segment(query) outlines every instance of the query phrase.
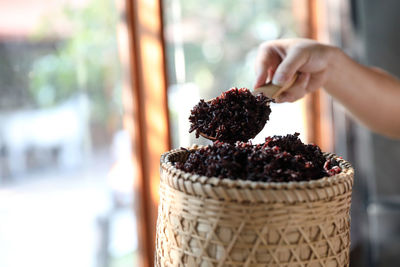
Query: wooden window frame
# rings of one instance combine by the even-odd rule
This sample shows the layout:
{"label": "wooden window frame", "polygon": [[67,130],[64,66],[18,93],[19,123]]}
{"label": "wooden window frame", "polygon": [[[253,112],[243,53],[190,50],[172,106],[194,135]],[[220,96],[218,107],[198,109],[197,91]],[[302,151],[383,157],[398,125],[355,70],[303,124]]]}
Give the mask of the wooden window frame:
{"label": "wooden window frame", "polygon": [[131,135],[135,175],[134,180],[135,205],[134,209],[137,216],[138,242],[138,266],[150,267],[154,265],[154,256],[156,225],[158,201],[160,155],[171,149],[167,100],[167,80],[163,31],[163,22],[161,0],[116,0],[121,19],[118,31],[120,54],[123,71],[123,86],[124,126]]}

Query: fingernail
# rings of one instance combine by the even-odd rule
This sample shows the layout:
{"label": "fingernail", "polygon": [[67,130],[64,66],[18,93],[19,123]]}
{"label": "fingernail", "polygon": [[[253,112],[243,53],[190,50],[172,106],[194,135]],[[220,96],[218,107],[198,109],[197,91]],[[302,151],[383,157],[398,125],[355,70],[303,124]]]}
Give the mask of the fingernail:
{"label": "fingernail", "polygon": [[285,76],[280,73],[275,73],[273,77],[272,83],[275,85],[278,85],[283,86],[285,84],[286,80],[285,81]]}

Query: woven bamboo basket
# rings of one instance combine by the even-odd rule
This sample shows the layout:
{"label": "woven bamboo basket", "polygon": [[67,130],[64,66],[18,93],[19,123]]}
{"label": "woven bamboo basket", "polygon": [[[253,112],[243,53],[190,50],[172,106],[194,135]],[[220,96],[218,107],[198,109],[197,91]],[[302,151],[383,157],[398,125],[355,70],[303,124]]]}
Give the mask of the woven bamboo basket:
{"label": "woven bamboo basket", "polygon": [[324,154],[327,158],[336,157],[343,171],[337,175],[307,182],[271,183],[213,178],[187,173],[175,168],[173,162],[185,160],[189,153],[181,148],[162,154],[161,161],[160,203],[158,212],[155,266],[247,266],[299,266],[316,267],[321,266],[338,267],[349,266],[350,226],[350,219],[349,215],[354,171],[349,163],[332,154]]}

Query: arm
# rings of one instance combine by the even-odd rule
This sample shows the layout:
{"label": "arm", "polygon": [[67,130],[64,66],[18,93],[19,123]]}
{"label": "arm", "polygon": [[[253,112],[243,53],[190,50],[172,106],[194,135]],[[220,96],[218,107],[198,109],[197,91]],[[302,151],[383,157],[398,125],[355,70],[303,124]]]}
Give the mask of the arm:
{"label": "arm", "polygon": [[302,97],[307,93],[322,87],[331,95],[345,106],[348,111],[368,127],[374,131],[391,137],[400,138],[400,81],[386,73],[380,70],[359,64],[354,61],[338,48],[303,39],[294,39],[290,40],[280,40],[262,44],[257,58],[256,69],[258,73],[255,89],[271,79],[274,84],[282,85],[289,81],[296,72],[300,74],[295,84],[277,98],[277,102],[292,102]]}

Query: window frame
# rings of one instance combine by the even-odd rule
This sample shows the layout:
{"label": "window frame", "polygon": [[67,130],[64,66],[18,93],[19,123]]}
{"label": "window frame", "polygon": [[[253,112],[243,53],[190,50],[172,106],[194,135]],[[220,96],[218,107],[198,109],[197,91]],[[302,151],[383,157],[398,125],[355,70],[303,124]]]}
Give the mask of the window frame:
{"label": "window frame", "polygon": [[146,267],[154,266],[154,258],[157,212],[158,203],[159,169],[160,155],[171,148],[167,99],[167,79],[165,57],[162,9],[161,0],[117,0],[121,18],[120,33],[126,38],[120,38],[128,43],[120,44],[122,66],[124,75],[123,82],[124,126],[131,135],[133,155],[133,163],[135,171],[134,183],[135,201],[134,211],[137,215],[138,239],[138,265]]}

